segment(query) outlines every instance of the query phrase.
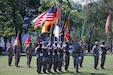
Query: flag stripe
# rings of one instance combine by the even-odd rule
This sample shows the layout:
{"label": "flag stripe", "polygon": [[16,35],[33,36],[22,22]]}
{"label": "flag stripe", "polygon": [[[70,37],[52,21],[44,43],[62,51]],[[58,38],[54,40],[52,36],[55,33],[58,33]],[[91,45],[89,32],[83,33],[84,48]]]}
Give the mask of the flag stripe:
{"label": "flag stripe", "polygon": [[109,27],[111,15],[111,12],[108,12],[108,16],[106,21],[105,32],[107,36],[109,32]]}
{"label": "flag stripe", "polygon": [[45,12],[44,12],[38,16],[33,20],[34,26],[34,28],[39,28],[42,24],[44,21],[43,19],[45,14],[47,13]]}
{"label": "flag stripe", "polygon": [[33,23],[38,22],[36,21],[42,20],[42,19],[46,13],[47,12],[43,12],[43,13],[36,17],[33,21]]}
{"label": "flag stripe", "polygon": [[44,17],[44,20],[47,21],[52,21],[54,18],[54,7],[53,7],[49,9]]}

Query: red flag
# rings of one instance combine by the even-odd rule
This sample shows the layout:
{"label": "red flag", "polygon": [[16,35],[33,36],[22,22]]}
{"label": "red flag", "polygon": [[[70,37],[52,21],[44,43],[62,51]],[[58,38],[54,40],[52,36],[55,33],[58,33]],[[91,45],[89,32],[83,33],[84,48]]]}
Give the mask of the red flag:
{"label": "red flag", "polygon": [[33,20],[34,26],[34,28],[38,28],[42,25],[45,20],[44,21],[44,17],[46,13],[47,12],[44,12],[38,16]]}
{"label": "red flag", "polygon": [[68,28],[67,27],[65,35],[65,39],[68,41],[70,38],[70,36]]}
{"label": "red flag", "polygon": [[68,28],[70,31],[70,18],[68,18]]}
{"label": "red flag", "polygon": [[108,16],[106,21],[105,32],[107,36],[109,32],[109,27],[111,15],[111,12],[108,12]]}
{"label": "red flag", "polygon": [[29,35],[24,43],[24,46],[28,45],[31,41],[31,39]]}
{"label": "red flag", "polygon": [[70,38],[70,19],[68,19],[68,24],[65,35],[65,39],[68,41]]}
{"label": "red flag", "polygon": [[14,42],[14,47],[18,45],[19,43],[19,37],[17,36]]}

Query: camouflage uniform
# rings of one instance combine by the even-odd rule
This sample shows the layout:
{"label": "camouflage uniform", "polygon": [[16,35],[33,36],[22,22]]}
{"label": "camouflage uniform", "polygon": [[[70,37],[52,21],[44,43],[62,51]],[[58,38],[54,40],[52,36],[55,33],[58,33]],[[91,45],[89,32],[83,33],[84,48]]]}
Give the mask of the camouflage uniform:
{"label": "camouflage uniform", "polygon": [[17,68],[20,60],[21,47],[19,43],[18,45],[15,46],[15,51],[14,49],[15,53],[14,51],[15,55],[15,65]]}
{"label": "camouflage uniform", "polygon": [[76,73],[80,72],[78,70],[79,65],[78,67],[79,63],[79,58],[81,54],[80,50],[80,46],[78,42],[78,40],[77,40],[74,46],[74,48],[72,52],[72,56],[74,60],[74,66],[76,70]]}
{"label": "camouflage uniform", "polygon": [[57,53],[58,57],[58,70],[61,71],[62,71],[62,67],[63,59],[63,49],[62,42],[59,42],[58,47],[57,45],[58,49]]}
{"label": "camouflage uniform", "polygon": [[25,51],[27,59],[27,66],[30,67],[32,57],[32,53],[34,49],[33,50],[32,43],[31,43],[27,45],[24,51]]}
{"label": "camouflage uniform", "polygon": [[85,50],[83,42],[81,40],[80,44],[81,48],[81,53],[80,58],[81,56],[80,63],[80,67],[82,67],[82,65],[84,57],[84,50]]}
{"label": "camouflage uniform", "polygon": [[37,73],[41,73],[41,71],[43,63],[43,53],[42,48],[42,44],[40,42],[39,46],[38,46],[35,48],[36,58],[37,56],[36,61],[37,69]]}
{"label": "camouflage uniform", "polygon": [[56,41],[53,45],[53,69],[56,73],[57,72],[58,64],[58,59],[57,48],[57,44]]}
{"label": "camouflage uniform", "polygon": [[67,72],[68,70],[68,69],[70,58],[70,56],[69,49],[70,51],[68,43],[66,41],[64,48],[64,67]]}
{"label": "camouflage uniform", "polygon": [[100,60],[101,58],[101,64],[100,65],[103,70],[104,68],[104,66],[106,57],[106,53],[107,49],[105,45],[105,44],[104,40],[100,46],[101,50],[100,58],[101,56]]}
{"label": "camouflage uniform", "polygon": [[95,42],[95,45],[94,45],[92,50],[94,58],[94,69],[97,69],[99,58],[99,53],[98,42]]}
{"label": "camouflage uniform", "polygon": [[53,58],[52,54],[53,52],[52,43],[49,43],[48,46],[48,59],[47,63],[48,61],[47,69],[48,67],[48,72],[51,73],[52,63],[52,56]]}
{"label": "camouflage uniform", "polygon": [[42,47],[43,55],[43,72],[46,73],[47,67],[48,56],[47,47],[46,43],[44,42]]}
{"label": "camouflage uniform", "polygon": [[8,64],[10,67],[12,62],[13,56],[13,49],[12,44],[9,45],[11,46],[7,48],[6,52],[8,56]]}

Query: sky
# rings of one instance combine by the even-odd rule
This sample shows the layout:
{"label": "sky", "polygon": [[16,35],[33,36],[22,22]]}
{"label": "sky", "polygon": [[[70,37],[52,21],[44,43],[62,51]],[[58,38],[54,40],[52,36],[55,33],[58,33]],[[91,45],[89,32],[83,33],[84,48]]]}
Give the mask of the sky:
{"label": "sky", "polygon": [[73,0],[74,2],[78,2],[83,5],[84,5],[90,2],[91,1],[92,2],[97,1],[99,0]]}

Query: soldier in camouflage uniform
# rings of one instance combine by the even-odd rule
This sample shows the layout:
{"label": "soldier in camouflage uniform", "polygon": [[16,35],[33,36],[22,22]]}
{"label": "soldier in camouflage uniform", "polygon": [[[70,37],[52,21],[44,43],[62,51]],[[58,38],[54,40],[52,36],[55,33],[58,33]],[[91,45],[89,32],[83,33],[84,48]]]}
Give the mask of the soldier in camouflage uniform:
{"label": "soldier in camouflage uniform", "polygon": [[52,58],[53,56],[52,55],[53,51],[52,44],[50,41],[48,44],[48,64],[47,68],[49,73],[53,73],[51,72],[52,64],[52,60],[53,62]]}
{"label": "soldier in camouflage uniform", "polygon": [[94,47],[93,45],[92,53],[93,51],[94,61],[94,69],[98,70],[97,69],[99,58],[99,51],[98,42],[96,40]]}
{"label": "soldier in camouflage uniform", "polygon": [[80,67],[84,67],[82,65],[84,57],[84,52],[85,50],[84,45],[82,41],[80,41],[81,50],[81,54],[80,58],[81,56],[80,63]]}
{"label": "soldier in camouflage uniform", "polygon": [[74,43],[74,48],[72,52],[72,56],[74,60],[74,68],[76,69],[75,72],[78,73],[79,71],[78,72],[79,64],[79,58],[81,54],[80,49],[79,40],[76,40],[75,45]]}
{"label": "soldier in camouflage uniform", "polygon": [[43,73],[48,73],[46,71],[47,69],[47,65],[48,57],[47,44],[44,40],[42,48],[43,52]]}
{"label": "soldier in camouflage uniform", "polygon": [[18,43],[15,47],[14,53],[15,57],[15,66],[18,67],[20,67],[18,65],[20,60],[20,56],[21,50],[20,42],[18,40]]}
{"label": "soldier in camouflage uniform", "polygon": [[57,72],[58,64],[58,60],[57,47],[57,42],[55,41],[53,45],[53,69],[56,73]]}
{"label": "soldier in camouflage uniform", "polygon": [[27,60],[27,66],[30,67],[32,57],[32,53],[34,49],[32,46],[32,43],[29,43],[25,48],[25,50],[24,50],[26,54]]}
{"label": "soldier in camouflage uniform", "polygon": [[37,45],[36,49],[35,47],[36,59],[37,71],[37,73],[41,73],[41,71],[43,63],[43,54],[42,47],[42,43],[40,41],[39,45]]}
{"label": "soldier in camouflage uniform", "polygon": [[68,70],[68,69],[70,58],[70,56],[69,49],[70,51],[69,47],[68,42],[65,42],[64,45],[64,58],[63,56],[64,60],[64,67],[67,72]]}
{"label": "soldier in camouflage uniform", "polygon": [[106,56],[107,49],[104,41],[103,40],[101,45],[100,46],[101,50],[100,54],[101,53],[100,55],[101,59],[100,57],[101,61],[101,64],[100,65],[103,70],[104,68],[104,67]]}
{"label": "soldier in camouflage uniform", "polygon": [[8,64],[10,67],[12,62],[13,56],[13,48],[11,42],[10,45],[7,49],[6,52],[8,56]]}
{"label": "soldier in camouflage uniform", "polygon": [[63,58],[63,51],[64,53],[63,49],[63,45],[62,41],[60,41],[57,46],[58,47],[57,51],[58,49],[57,53],[58,57],[58,69],[61,73],[62,72],[62,68]]}

